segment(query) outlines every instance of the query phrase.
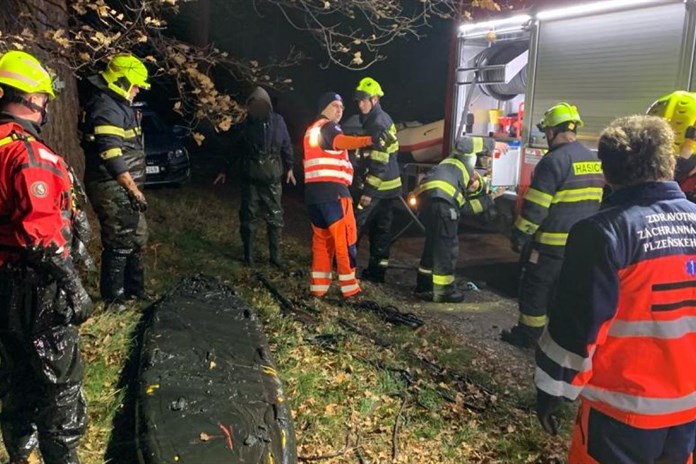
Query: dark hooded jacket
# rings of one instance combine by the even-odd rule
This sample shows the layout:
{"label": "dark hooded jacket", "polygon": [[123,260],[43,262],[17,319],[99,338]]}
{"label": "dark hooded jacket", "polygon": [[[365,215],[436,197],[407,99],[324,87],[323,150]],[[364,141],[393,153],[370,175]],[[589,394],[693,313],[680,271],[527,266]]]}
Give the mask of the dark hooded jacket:
{"label": "dark hooded jacket", "polygon": [[267,104],[269,110],[265,116],[260,118],[248,114],[246,119],[241,123],[233,135],[234,139],[232,156],[228,163],[228,171],[233,170],[237,167],[243,179],[255,182],[270,183],[279,181],[283,173],[288,171],[293,165],[294,157],[292,145],[286,124],[282,116],[274,112],[270,97],[263,88],[257,87],[250,95],[247,101],[247,107],[256,100],[260,100]]}

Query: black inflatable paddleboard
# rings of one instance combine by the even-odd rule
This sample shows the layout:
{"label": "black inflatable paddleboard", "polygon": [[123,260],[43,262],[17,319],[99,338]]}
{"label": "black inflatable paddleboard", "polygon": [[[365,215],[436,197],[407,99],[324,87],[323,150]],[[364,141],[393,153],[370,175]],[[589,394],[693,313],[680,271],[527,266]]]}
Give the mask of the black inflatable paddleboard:
{"label": "black inflatable paddleboard", "polygon": [[182,280],[161,300],[155,304],[144,335],[140,363],[136,414],[138,453],[141,464],[232,464],[237,463],[296,464],[296,446],[290,411],[260,323],[252,308],[229,287],[213,277],[197,276]]}

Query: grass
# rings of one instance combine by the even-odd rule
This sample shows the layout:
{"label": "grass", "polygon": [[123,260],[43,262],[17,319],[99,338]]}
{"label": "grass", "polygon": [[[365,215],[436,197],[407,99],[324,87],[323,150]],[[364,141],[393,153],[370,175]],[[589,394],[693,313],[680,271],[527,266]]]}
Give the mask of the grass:
{"label": "grass", "polygon": [[[204,188],[193,185],[180,190],[151,192],[148,197],[151,207],[148,213],[151,235],[147,256],[149,289],[161,294],[181,277],[198,273],[214,274],[236,288],[260,313],[292,407],[300,457],[337,456],[321,460],[326,463],[363,462],[376,463],[560,463],[568,437],[567,427],[562,437],[550,438],[542,434],[530,409],[534,393],[527,386],[519,393],[500,382],[485,359],[444,328],[430,324],[415,331],[389,326],[369,313],[355,311],[332,300],[310,301],[321,313],[310,326],[283,315],[275,300],[252,276],[255,270],[262,270],[287,297],[306,298],[306,276],[309,259],[307,241],[286,239],[283,252],[295,264],[280,272],[262,264],[253,270],[240,266],[235,258],[241,254],[234,205]],[[123,442],[124,431],[112,428],[120,417],[133,415],[128,406],[127,381],[132,380],[133,370],[127,367],[142,312],[135,309],[122,314],[99,313],[82,327],[86,374],[85,389],[89,404],[90,425],[79,451],[84,464],[104,463],[107,450],[113,464],[133,464],[124,452],[113,452],[114,448],[134,446]],[[340,316],[375,335],[384,346],[380,346],[362,334],[347,330],[336,322]],[[406,352],[416,353],[444,367],[447,374],[440,376]],[[375,287],[368,287],[368,297],[381,303],[394,303],[393,297],[381,294]],[[320,334],[334,342],[328,349],[310,341]],[[397,454],[392,462],[393,426],[398,419]],[[475,379],[474,384],[451,380],[451,374]],[[414,380],[409,385],[402,373],[409,372]]]}

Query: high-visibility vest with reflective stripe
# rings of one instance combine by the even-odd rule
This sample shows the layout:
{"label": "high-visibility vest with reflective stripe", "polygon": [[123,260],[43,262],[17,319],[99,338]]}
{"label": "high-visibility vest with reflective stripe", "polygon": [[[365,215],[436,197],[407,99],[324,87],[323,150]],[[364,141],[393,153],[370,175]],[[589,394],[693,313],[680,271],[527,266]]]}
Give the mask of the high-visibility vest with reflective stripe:
{"label": "high-visibility vest with reflective stripe", "polygon": [[305,183],[322,182],[332,182],[350,186],[353,179],[353,168],[351,164],[346,150],[324,150],[321,146],[321,129],[330,119],[322,118],[310,125],[305,134],[304,139],[304,167]]}
{"label": "high-visibility vest with reflective stripe", "polygon": [[[629,199],[609,201],[606,208],[576,227],[571,234],[574,248],[567,250],[563,277],[557,288],[558,295],[551,304],[549,326],[539,342],[538,366],[535,379],[537,386],[548,393],[569,398],[581,397],[593,407],[622,422],[640,428],[658,428],[675,426],[696,420],[696,278],[696,207],[684,198],[675,182],[655,182],[618,191],[613,196]],[[584,250],[597,249],[597,254],[590,262],[582,263]]]}

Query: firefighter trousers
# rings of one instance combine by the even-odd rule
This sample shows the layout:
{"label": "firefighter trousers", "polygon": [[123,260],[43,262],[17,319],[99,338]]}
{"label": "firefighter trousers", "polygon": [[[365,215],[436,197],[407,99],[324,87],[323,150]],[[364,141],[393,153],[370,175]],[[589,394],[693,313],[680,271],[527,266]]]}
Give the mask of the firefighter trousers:
{"label": "firefighter trousers", "polygon": [[358,233],[360,240],[367,233],[369,240],[370,254],[367,271],[369,275],[375,278],[375,280],[383,280],[389,264],[390,246],[391,247],[394,198],[373,198],[369,206],[357,208],[356,219],[358,229]]}
{"label": "firefighter trousers", "polygon": [[547,309],[558,281],[562,264],[562,257],[541,253],[530,243],[523,250],[521,254],[521,273],[519,291],[519,327],[535,334],[540,335],[547,321]]}
{"label": "firefighter trousers", "polygon": [[633,427],[606,415],[591,406],[588,402],[581,400],[580,406],[572,435],[568,464],[693,464],[693,454],[696,448],[696,421],[676,426],[653,429],[641,429]]}
{"label": "firefighter trousers", "polygon": [[423,209],[420,218],[425,227],[426,237],[418,271],[417,292],[433,291],[433,295],[444,295],[454,290],[455,272],[459,249],[458,231],[459,213],[457,209],[446,201],[439,199],[425,199],[422,205]]}
{"label": "firefighter trousers", "polygon": [[313,235],[312,242],[312,263],[310,287],[310,293],[315,296],[324,296],[328,291],[331,283],[333,263],[335,259],[340,287],[343,297],[348,297],[361,292],[355,273],[357,249],[357,231],[351,198],[341,198],[337,201],[308,205],[309,214],[312,224]]}

